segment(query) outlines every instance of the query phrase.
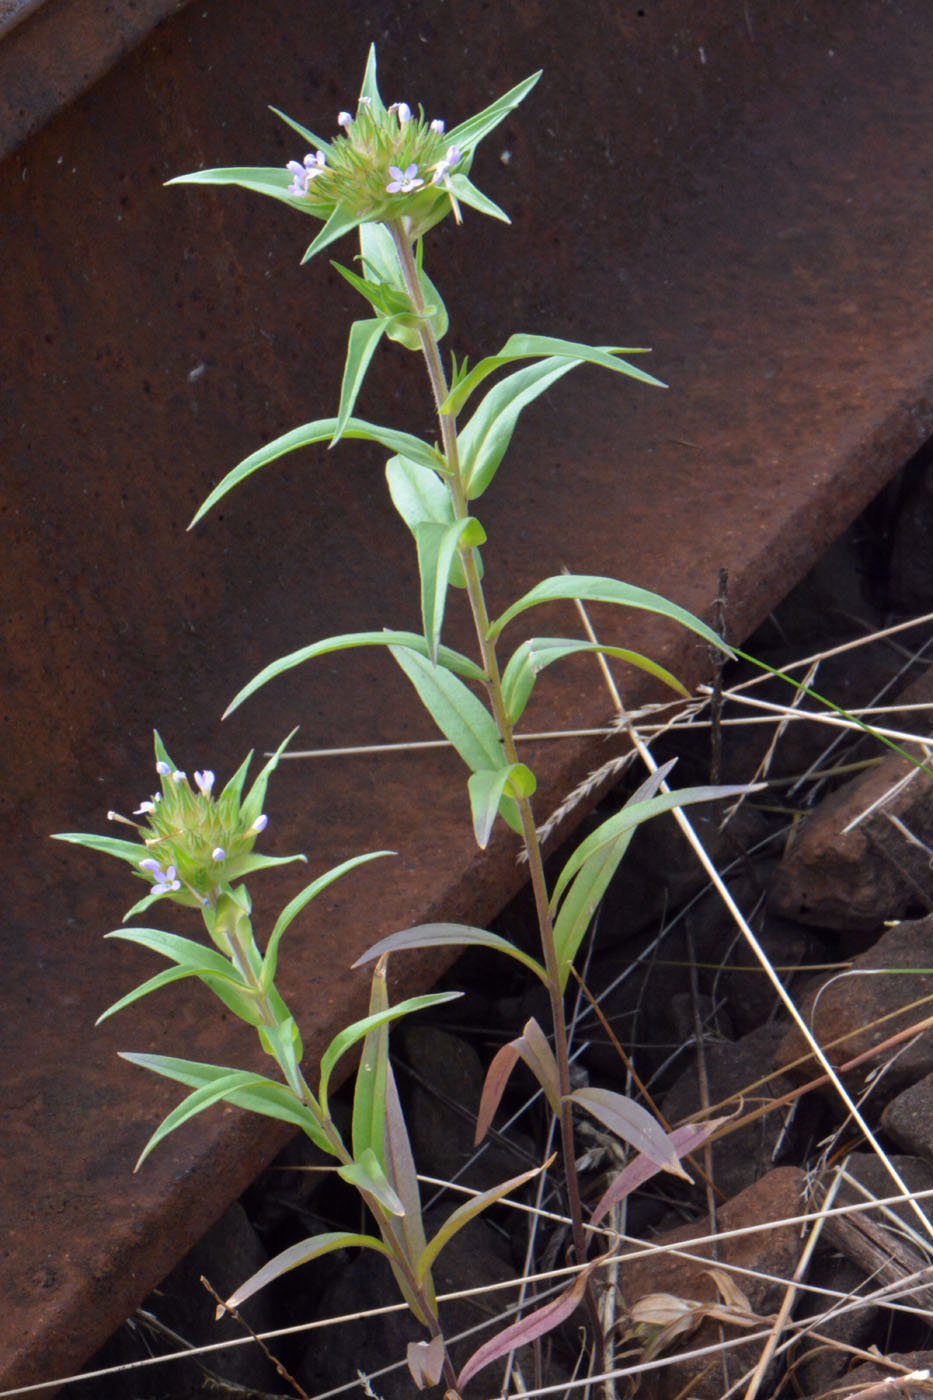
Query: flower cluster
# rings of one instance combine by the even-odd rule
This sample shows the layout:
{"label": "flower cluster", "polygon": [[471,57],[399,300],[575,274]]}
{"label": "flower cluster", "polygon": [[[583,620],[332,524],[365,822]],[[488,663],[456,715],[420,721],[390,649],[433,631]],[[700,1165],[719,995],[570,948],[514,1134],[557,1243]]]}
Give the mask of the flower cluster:
{"label": "flower cluster", "polygon": [[[192,786],[185,772],[176,768],[156,735],[156,769],[161,788],[133,811],[134,824],[145,849],[135,863],[137,873],[151,883],[150,896],[168,895],[185,904],[203,906],[212,901],[220,887],[264,861],[250,855],[257,836],[265,829],[268,819],[260,810],[266,782],[257,783],[244,801],[240,801],[246,763],[218,796],[214,796],[215,774],[207,769],[194,772]],[[109,818],[125,823],[129,820],[111,811]]]}
{"label": "flower cluster", "polygon": [[[439,118],[426,122],[422,113],[415,117],[407,103],[395,103],[387,109],[367,95],[360,97],[356,114],[341,110],[336,120],[342,134],[299,161],[288,161],[286,168],[292,178],[287,193],[304,202],[310,212],[327,219],[338,206],[351,211],[356,218],[367,221],[404,220],[415,237],[452,210],[459,216],[459,208],[449,179],[459,166],[468,164],[459,146],[445,142],[445,122]],[[397,196],[417,196],[417,201],[400,202]]]}

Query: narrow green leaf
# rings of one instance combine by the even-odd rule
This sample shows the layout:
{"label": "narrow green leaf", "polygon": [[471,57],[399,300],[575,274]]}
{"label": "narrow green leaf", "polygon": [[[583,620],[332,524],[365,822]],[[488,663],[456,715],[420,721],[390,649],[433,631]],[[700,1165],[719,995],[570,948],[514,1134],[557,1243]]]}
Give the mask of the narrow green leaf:
{"label": "narrow green leaf", "polygon": [[621,810],[609,818],[586,837],[572,854],[561,872],[552,894],[552,905],[556,904],[570,879],[589,857],[614,842],[618,836],[635,828],[653,817],[680,807],[741,795],[757,789],[757,785],[705,785],[661,793],[639,801],[630,799]]}
{"label": "narrow green leaf", "polygon": [[363,221],[339,203],[330,215],[321,231],[306,250],[301,260],[302,265],[309,261],[314,255],[359,226]]}
{"label": "narrow green leaf", "polygon": [[[338,418],[324,418],[298,427],[274,440],[251,454],[228,473],[209,495],[196,513],[189,525],[189,530],[202,519],[211,508],[231,490],[257,470],[291,451],[332,438],[338,423]],[[408,433],[375,425],[363,420],[351,417],[343,428],[343,437],[374,441],[391,451],[401,453],[413,460],[442,471],[446,468],[443,457],[421,440]]]}
{"label": "narrow green leaf", "polygon": [[[367,278],[371,277],[395,289],[406,311],[413,316],[414,308],[404,280],[392,237],[383,224],[365,223],[360,226],[361,255]],[[423,270],[419,261],[417,272],[422,301],[426,309],[429,322],[436,338],[442,339],[448,328],[448,317],[445,305],[435,285]],[[390,333],[390,337],[413,351],[420,351],[421,343],[415,322],[406,326],[403,320]]]}
{"label": "narrow green leaf", "polygon": [[510,719],[513,724],[520,718],[531,695],[538,674],[553,662],[573,654],[590,652],[614,657],[634,666],[662,681],[684,697],[688,697],[688,692],[672,673],[643,655],[624,648],[564,638],[534,637],[523,642],[509,660],[502,677],[503,696]]}
{"label": "narrow green leaf", "polygon": [[[385,630],[347,634],[331,637],[310,645],[270,663],[237,694],[226,710],[224,717],[230,714],[245,700],[269,681],[305,662],[334,651],[369,645],[393,647],[401,646],[412,651],[428,655],[428,645],[423,636],[414,633]],[[444,646],[439,646],[437,659],[438,665],[469,679],[483,681],[483,673],[472,660]]]}
{"label": "narrow green leaf", "polygon": [[243,985],[242,979],[227,958],[215,950],[184,937],[153,928],[133,927],[113,931],[104,936],[140,945],[158,953],[181,966],[206,972]]}
{"label": "narrow green leaf", "polygon": [[[313,1111],[300,1102],[288,1086],[266,1078],[250,1076],[252,1086],[235,1090],[227,1095],[230,1103],[245,1110],[291,1123],[304,1130],[325,1153],[333,1156],[333,1148],[321,1131]],[[120,1052],[122,1059],[163,1076],[196,1089],[215,1084],[221,1080],[239,1072],[229,1068],[158,1055],[143,1053]]]}
{"label": "narrow green leaf", "polygon": [[108,1018],[149,993],[173,982],[196,974],[194,969],[176,966],[163,970],[122,997],[108,1008],[97,1018],[95,1025],[99,1025]]}
{"label": "narrow green leaf", "polygon": [[292,182],[292,175],[283,167],[232,167],[201,170],[181,175],[167,181],[166,185],[190,184],[209,185],[235,185],[279,200],[307,213],[307,207],[301,199],[288,194],[288,187]]}
{"label": "narrow green leaf", "polygon": [[593,854],[576,875],[564,900],[554,924],[554,943],[558,966],[561,991],[565,991],[571,968],[597,908],[626,852],[634,834],[634,827],[618,837],[616,842]]}
{"label": "narrow green leaf", "polygon": [[620,372],[648,384],[659,387],[666,387],[660,380],[618,358],[619,355],[650,353],[647,349],[628,347],[591,346],[558,338],[518,333],[511,336],[498,354],[485,358],[476,365],[472,371],[458,382],[442,405],[441,412],[456,416],[481,382],[502,365],[521,359],[555,356],[571,359],[579,363],[589,363]]}
{"label": "narrow green leaf", "polygon": [[396,1192],[390,1186],[383,1169],[374,1152],[367,1147],[361,1155],[359,1159],[338,1168],[337,1173],[344,1181],[353,1186],[359,1191],[375,1198],[390,1215],[400,1218],[404,1213],[404,1207]]}
{"label": "narrow green leaf", "polygon": [[327,1097],[331,1075],[338,1060],[350,1048],[365,1037],[368,1031],[380,1024],[398,1019],[415,1011],[447,1002],[462,996],[460,992],[426,994],[407,999],[376,1015],[369,1015],[341,1030],[332,1040],[321,1057],[320,1072],[319,1100],[323,1110],[327,1112]]}
{"label": "narrow green leaf", "polygon": [[[283,752],[297,731],[297,726],[285,738],[267,760],[258,774],[241,806],[241,819],[247,824],[252,825],[262,814],[269,779],[277,766]],[[278,861],[282,858],[260,857],[266,862],[273,859]],[[289,861],[296,858],[290,857],[284,859]]]}
{"label": "narrow green leaf", "polygon": [[[474,532],[479,523],[470,516],[445,525],[427,521],[420,522],[414,529],[421,586],[421,600],[424,635],[432,665],[436,665],[448,589],[452,568],[458,560],[458,549],[466,531]],[[479,526],[483,542],[486,535]]]}
{"label": "narrow green leaf", "polygon": [[170,1133],[198,1114],[222,1100],[229,1099],[238,1091],[247,1091],[264,1082],[262,1077],[246,1071],[232,1071],[222,1077],[193,1091],[173,1110],[169,1113],[149,1140],[133,1169],[137,1171],[151,1151]]}
{"label": "narrow green leaf", "polygon": [[478,846],[483,850],[487,846],[494,821],[499,812],[503,797],[506,793],[513,798],[528,797],[535,791],[535,779],[531,770],[521,763],[513,763],[494,771],[484,770],[471,774],[468,783],[475,837]]}
{"label": "narrow green leaf", "polygon": [[548,1162],[503,1182],[473,1197],[454,1210],[427,1245],[418,1261],[416,1276],[419,1284],[442,1249],[456,1233],[490,1206],[503,1198],[541,1173],[548,1166]]}
{"label": "narrow green leaf", "polygon": [[687,1176],[680,1164],[678,1153],[670,1136],[647,1110],[630,1098],[610,1090],[586,1087],[572,1091],[569,1096],[570,1101],[584,1108],[624,1141],[629,1143],[664,1170],[682,1177]]}
{"label": "narrow green leaf", "polygon": [[513,958],[531,971],[547,986],[547,979],[545,968],[532,957],[502,937],[483,929],[452,923],[429,923],[403,930],[381,939],[358,958],[353,967],[359,967],[386,953],[426,947],[481,946]]}
{"label": "narrow green leaf", "polygon": [[[416,528],[423,523],[433,523],[446,526],[454,523],[454,510],[448,487],[436,471],[397,454],[386,464],[386,477],[391,498],[397,511],[417,540]],[[452,585],[461,589],[467,585],[459,555],[454,557],[448,581]],[[476,560],[479,577],[483,576],[482,558],[477,555]]]}
{"label": "narrow green leaf", "polygon": [[[389,1063],[389,1023],[382,1020],[369,1030],[364,1038],[354,1086],[351,1137],[354,1157],[358,1159],[365,1150],[373,1151],[385,1171],[386,1098]],[[386,959],[380,959],[372,973],[369,1016],[378,1016],[389,1009],[386,975]]]}
{"label": "narrow green leaf", "polygon": [[491,389],[480,402],[460,434],[461,471],[469,501],[478,498],[489,485],[507,449],[522,410],[554,383],[575,367],[577,362],[569,359],[550,357],[522,369],[515,371]]}
{"label": "narrow green leaf", "polygon": [[386,111],[380,95],[377,83],[377,69],[375,44],[371,44],[368,52],[366,68],[359,98],[366,98],[373,111],[374,120],[378,120],[385,116]]}
{"label": "narrow green leaf", "polygon": [[263,990],[267,991],[271,988],[277,969],[278,948],[281,937],[301,910],[325,888],[351,870],[374,859],[396,854],[392,851],[384,850],[364,854],[347,860],[329,870],[311,882],[285,906],[275,923],[267,945],[262,965],[261,978]]}
{"label": "narrow green leaf", "polygon": [[537,604],[561,600],[579,600],[611,603],[652,612],[677,622],[728,655],[732,655],[731,649],[725,644],[715,631],[689,612],[656,593],[614,579],[598,576],[580,576],[567,574],[549,578],[538,584],[514,603],[490,625],[487,635],[490,640],[495,640],[510,620]]}
{"label": "narrow green leaf", "polygon": [[504,755],[494,720],[480,700],[449,670],[433,666],[426,655],[406,645],[390,647],[392,654],[411,681],[429,714],[472,771],[487,769],[497,770],[503,765]]}
{"label": "narrow green leaf", "polygon": [[89,849],[109,854],[137,866],[146,855],[146,848],[139,843],[130,842],[110,837],[84,833],[57,833],[52,836],[53,839],[85,847]]}
{"label": "narrow green leaf", "polygon": [[331,448],[339,441],[350,418],[371,359],[387,327],[386,317],[354,322],[351,326],[344,373],[342,381],[337,420],[331,442]]}
{"label": "narrow green leaf", "polygon": [[476,187],[463,171],[451,174],[448,178],[450,189],[457,200],[477,210],[477,211],[507,224],[511,222],[504,210]]}
{"label": "narrow green leaf", "polygon": [[474,151],[480,141],[514,110],[533,88],[541,76],[543,70],[539,70],[515,86],[477,114],[461,123],[450,132],[447,140],[463,151]]}
{"label": "narrow green leaf", "polygon": [[359,1247],[371,1249],[386,1255],[390,1254],[387,1246],[380,1240],[372,1236],[344,1231],[323,1233],[310,1237],[286,1249],[269,1261],[245,1282],[226,1300],[225,1307],[229,1309],[237,1309],[252,1296],[273,1281],[292,1269],[312,1260],[341,1249]]}

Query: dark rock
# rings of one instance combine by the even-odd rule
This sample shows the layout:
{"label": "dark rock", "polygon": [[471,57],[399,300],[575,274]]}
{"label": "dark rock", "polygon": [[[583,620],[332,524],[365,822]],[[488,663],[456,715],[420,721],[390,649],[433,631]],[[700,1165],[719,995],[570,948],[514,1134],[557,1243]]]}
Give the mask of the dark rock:
{"label": "dark rock", "polygon": [[[930,1400],[930,1375],[933,1370],[933,1352],[919,1351],[908,1353],[895,1353],[885,1358],[860,1364],[845,1374],[843,1390],[836,1384],[828,1391],[822,1390],[807,1396],[804,1400],[891,1400]],[[905,1380],[906,1376],[916,1376],[916,1380]]]}
{"label": "dark rock", "polygon": [[[930,866],[930,849],[933,845],[933,808],[930,775],[897,754],[889,753],[878,765],[850,781],[826,799],[811,813],[776,873],[770,897],[771,908],[790,919],[843,932],[870,931],[909,912],[933,912],[933,873]],[[899,697],[906,704],[933,700],[933,680],[927,671]],[[906,726],[924,734],[929,727],[915,719]]]}
{"label": "dark rock", "polygon": [[[841,1065],[866,1052],[922,1019],[928,1008],[912,1005],[933,993],[933,975],[919,970],[933,966],[933,917],[891,927],[867,952],[853,960],[852,973],[824,978],[803,997],[799,1011],[834,1065]],[[927,1029],[899,1053],[889,1052],[891,1063],[883,1078],[889,1092],[933,1071],[933,1031]],[[785,1035],[777,1051],[776,1065],[785,1066],[804,1058],[797,1072],[808,1077],[821,1072],[808,1052],[802,1033],[794,1026]],[[852,1073],[860,1085],[876,1062],[868,1061]],[[852,975],[879,969],[881,975]],[[891,969],[906,969],[901,975]]]}
{"label": "dark rock", "polygon": [[[793,1090],[793,1081],[773,1072],[775,1049],[783,1034],[782,1028],[775,1025],[761,1027],[735,1042],[711,1041],[704,1045],[703,1052],[708,1090],[708,1106],[734,1100],[726,1112],[733,1111],[739,1104],[743,1113]],[[770,1113],[724,1137],[712,1146],[714,1186],[728,1198],[735,1196],[770,1170],[784,1127],[784,1114]],[[662,1100],[662,1112],[668,1123],[677,1124],[703,1108],[696,1062],[682,1074]]]}
{"label": "dark rock", "polygon": [[[717,1266],[748,1269],[770,1278],[741,1274],[733,1275],[754,1311],[766,1316],[779,1306],[785,1288],[777,1280],[790,1278],[800,1253],[799,1227],[778,1223],[799,1213],[804,1185],[804,1174],[795,1168],[776,1168],[717,1211],[716,1231],[725,1232],[748,1226],[761,1226],[751,1233],[722,1239],[717,1245],[695,1246],[688,1251],[696,1259],[664,1252],[711,1231],[707,1218],[669,1232],[652,1242],[657,1253],[620,1264],[620,1286],[628,1306],[653,1293],[666,1293],[681,1298],[712,1302],[720,1297],[707,1270]],[[722,1372],[717,1365],[707,1370],[709,1357],[679,1362],[673,1354],[667,1367],[641,1374],[640,1400],[669,1400],[688,1394],[696,1400],[719,1400],[724,1390]],[[760,1351],[760,1340],[729,1351],[731,1377],[757,1362]],[[683,1343],[683,1350],[715,1345],[720,1340],[719,1323],[707,1320]],[[742,1332],[725,1326],[729,1340]]]}
{"label": "dark rock", "polygon": [[904,1090],[886,1105],[881,1120],[883,1129],[904,1151],[915,1155],[933,1164],[933,1071]]}

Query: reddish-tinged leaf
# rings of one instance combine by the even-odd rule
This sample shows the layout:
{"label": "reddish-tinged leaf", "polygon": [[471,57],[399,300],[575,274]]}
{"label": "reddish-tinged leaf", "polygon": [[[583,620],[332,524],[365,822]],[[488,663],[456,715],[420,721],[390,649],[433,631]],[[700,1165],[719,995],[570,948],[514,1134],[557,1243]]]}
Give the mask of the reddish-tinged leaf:
{"label": "reddish-tinged leaf", "polygon": [[580,1303],[585,1292],[589,1275],[597,1260],[576,1277],[572,1285],[550,1303],[505,1329],[479,1348],[465,1364],[458,1376],[457,1389],[462,1391],[465,1384],[483,1368],[500,1357],[544,1335],[570,1317]]}
{"label": "reddish-tinged leaf", "polygon": [[550,1166],[553,1156],[540,1166],[529,1170],[471,1198],[465,1203],[454,1210],[427,1245],[417,1263],[416,1278],[420,1285],[440,1251],[457,1232],[489,1206],[500,1200]]}
{"label": "reddish-tinged leaf", "polygon": [[511,1073],[518,1058],[524,1061],[539,1083],[553,1112],[558,1113],[560,1100],[558,1067],[546,1037],[535,1019],[531,1017],[524,1028],[522,1036],[500,1048],[490,1064],[483,1087],[477,1118],[475,1144],[479,1143],[486,1134],[497,1109]]}
{"label": "reddish-tinged leaf", "polygon": [[427,947],[476,945],[500,952],[514,958],[535,974],[547,985],[547,973],[540,963],[507,940],[486,930],[452,923],[432,923],[417,926],[389,935],[370,947],[352,966],[358,967],[385,953]]}
{"label": "reddish-tinged leaf", "polygon": [[[611,1208],[663,1168],[642,1154],[640,1154],[619,1173],[591,1212],[590,1225],[597,1226]],[[670,1135],[670,1141],[679,1156],[689,1155],[707,1139],[725,1119],[718,1119],[700,1124],[687,1124],[673,1130]]]}
{"label": "reddish-tinged leaf", "polygon": [[436,1335],[430,1342],[420,1341],[409,1343],[407,1350],[407,1364],[415,1384],[419,1390],[436,1385],[439,1381],[442,1373],[445,1353],[444,1341],[442,1335]]}
{"label": "reddish-tinged leaf", "polygon": [[225,1308],[235,1308],[269,1283],[291,1269],[335,1250],[357,1246],[369,1248],[388,1256],[389,1251],[383,1242],[371,1236],[341,1231],[321,1234],[309,1238],[287,1249],[271,1260],[255,1273],[226,1300]]}
{"label": "reddish-tinged leaf", "polygon": [[569,1094],[570,1100],[584,1108],[618,1136],[644,1154],[662,1170],[690,1179],[680,1165],[679,1157],[669,1135],[646,1109],[628,1097],[613,1091],[595,1088],[582,1088]]}

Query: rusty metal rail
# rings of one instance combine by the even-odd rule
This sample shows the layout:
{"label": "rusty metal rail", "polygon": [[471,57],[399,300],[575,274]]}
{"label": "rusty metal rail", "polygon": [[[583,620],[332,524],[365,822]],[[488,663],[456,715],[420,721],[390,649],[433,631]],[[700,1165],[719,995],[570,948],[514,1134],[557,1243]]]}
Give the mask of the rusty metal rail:
{"label": "rusty metal rail", "polygon": [[[454,120],[539,65],[547,72],[532,101],[483,148],[482,186],[511,211],[514,227],[438,231],[435,264],[465,353],[484,354],[515,329],[656,347],[651,367],[673,387],[654,393],[579,370],[528,414],[483,516],[493,547],[489,586],[496,606],[559,565],[624,577],[708,613],[721,566],[730,570],[730,635],[746,635],[925,438],[933,426],[933,250],[930,239],[933,26],[928,0],[631,4],[537,5],[492,8],[492,33],[475,30],[475,5],[411,3],[386,35],[379,6],[357,5],[353,27],[319,3],[229,4],[179,12],[3,163],[1,233],[4,565],[3,1072],[0,1094],[0,1390],[51,1378],[79,1366],[283,1143],[276,1126],[219,1109],[178,1134],[134,1177],[134,1155],[175,1095],[116,1059],[117,1048],[155,1049],[222,1061],[252,1050],[229,1026],[218,1044],[204,998],[171,996],[93,1031],[93,1018],[147,967],[144,954],[100,941],[127,903],[125,883],[87,854],[51,845],[49,831],[102,828],[107,808],[132,808],[149,789],[150,731],[157,724],[181,763],[226,771],[250,745],[267,749],[298,721],[305,746],[431,737],[390,661],[357,653],[290,675],[221,727],[217,717],[238,686],[270,658],[325,633],[417,619],[414,577],[373,456],[353,445],[284,460],[238,493],[193,537],[183,527],[209,486],[248,449],[336,403],[346,317],[335,315],[336,280],[324,263],[298,269],[303,233],[293,216],[240,193],[160,189],[163,179],[201,164],[269,162],[296,154],[265,102],[322,124],[352,96],[369,39],[379,42],[384,91]],[[305,849],[315,871],[359,851],[392,845],[400,859],[345,883],[289,945],[287,994],[301,1010],[311,1054],[366,998],[365,980],[347,970],[356,951],[390,929],[438,915],[482,922],[504,904],[520,878],[505,840],[480,865],[469,838],[462,773],[448,755],[294,764],[273,780],[268,807],[278,850]],[[542,684],[530,725],[599,724],[608,706],[593,673],[572,667]],[[388,354],[361,410],[374,420],[407,425],[427,408],[415,363]],[[570,740],[532,753],[546,811],[606,750]],[[641,620],[623,633],[693,680],[705,671],[702,650]],[[294,888],[270,873],[256,888],[272,909]],[[438,804],[419,801],[428,771],[450,778]],[[439,966],[428,957],[406,964],[406,979],[426,984]],[[450,642],[469,645],[464,617],[452,617]],[[598,627],[619,636],[620,619],[597,614]]]}

